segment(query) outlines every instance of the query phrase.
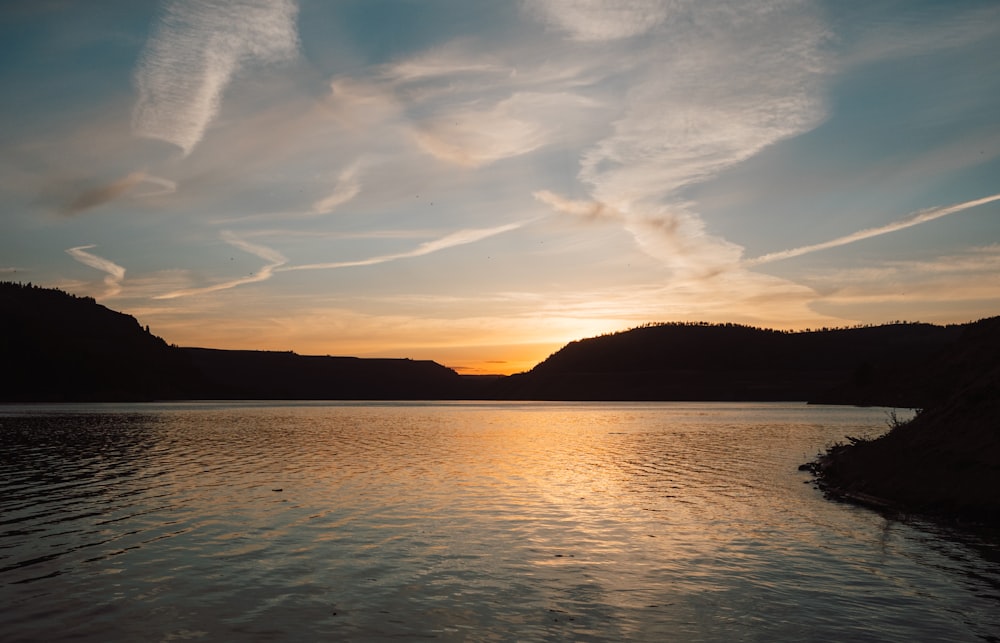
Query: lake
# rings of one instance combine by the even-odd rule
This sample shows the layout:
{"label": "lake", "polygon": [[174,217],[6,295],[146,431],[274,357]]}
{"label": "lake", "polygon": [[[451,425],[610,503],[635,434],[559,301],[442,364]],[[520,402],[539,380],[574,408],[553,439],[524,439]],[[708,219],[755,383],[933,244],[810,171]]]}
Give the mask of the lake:
{"label": "lake", "polygon": [[774,404],[608,403],[285,403],[281,402],[0,406],[0,639],[6,641],[294,641],[315,640],[570,641],[1000,641],[1000,551],[995,540],[826,500],[797,467],[836,440],[886,431],[887,409]]}

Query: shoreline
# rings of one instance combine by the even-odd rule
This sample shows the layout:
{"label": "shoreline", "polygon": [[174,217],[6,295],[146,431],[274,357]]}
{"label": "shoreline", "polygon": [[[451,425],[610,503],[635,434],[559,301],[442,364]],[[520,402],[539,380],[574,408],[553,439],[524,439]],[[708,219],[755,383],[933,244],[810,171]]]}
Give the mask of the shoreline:
{"label": "shoreline", "polygon": [[947,404],[919,413],[911,420],[893,425],[885,435],[871,439],[849,438],[850,443],[833,445],[815,459],[798,467],[812,473],[817,487],[830,499],[860,505],[898,518],[919,517],[950,526],[966,528],[1000,528],[1000,402],[992,395],[956,396]]}

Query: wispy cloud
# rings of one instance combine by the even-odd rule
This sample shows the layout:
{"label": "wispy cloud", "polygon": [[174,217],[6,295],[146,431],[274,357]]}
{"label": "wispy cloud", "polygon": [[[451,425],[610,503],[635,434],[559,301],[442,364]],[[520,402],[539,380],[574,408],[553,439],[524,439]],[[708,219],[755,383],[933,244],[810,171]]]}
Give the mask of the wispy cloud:
{"label": "wispy cloud", "polygon": [[648,207],[637,212],[627,213],[599,201],[570,200],[547,190],[534,192],[535,199],[548,205],[558,212],[574,216],[587,221],[618,221],[631,233],[644,252],[674,270],[678,276],[689,278],[711,277],[723,270],[737,266],[741,251],[740,247],[725,240],[708,234],[701,219],[686,211],[684,205]]}
{"label": "wispy cloud", "polygon": [[142,172],[134,172],[128,175],[110,183],[86,190],[66,204],[63,210],[64,214],[73,215],[99,206],[114,200],[121,196],[143,180],[144,176]]}
{"label": "wispy cloud", "polygon": [[[588,185],[594,206],[575,205],[568,210],[615,212],[642,249],[675,270],[709,274],[735,266],[740,248],[708,234],[695,205],[684,194],[689,187],[709,181],[771,145],[814,128],[826,114],[820,85],[825,71],[819,51],[828,33],[809,3],[783,0],[750,4],[741,2],[619,2],[551,0],[529,4],[532,13],[568,32],[576,40],[598,41],[592,46],[612,47],[612,41],[629,40],[632,64],[620,78],[628,87],[622,99],[622,108],[609,133],[582,154],[579,178]],[[558,209],[567,207],[543,193],[537,198]],[[656,38],[634,37],[655,32]]]}
{"label": "wispy cloud", "polygon": [[522,227],[530,221],[523,221],[489,228],[459,230],[440,238],[422,243],[415,249],[403,252],[378,256],[360,260],[293,265],[284,267],[282,271],[334,269],[375,265],[408,258],[423,256],[449,248],[476,242],[509,231]]}
{"label": "wispy cloud", "polygon": [[870,63],[900,57],[915,55],[927,57],[933,52],[943,50],[956,50],[971,43],[1000,37],[1000,7],[989,2],[980,6],[958,11],[947,5],[915,5],[906,7],[911,12],[911,20],[901,19],[898,15],[891,18],[871,21],[852,45],[842,60],[845,65]]}
{"label": "wispy cloud", "polygon": [[91,244],[67,249],[66,252],[77,261],[90,267],[106,273],[104,280],[107,289],[101,297],[112,297],[120,293],[122,289],[122,282],[125,276],[125,268],[109,260],[86,251],[97,246]]}
{"label": "wispy cloud", "polygon": [[420,122],[413,135],[421,148],[437,158],[461,165],[475,167],[528,153],[551,143],[560,133],[560,115],[574,114],[593,105],[592,101],[567,93],[517,92],[485,108],[478,102],[439,110],[435,115]]}
{"label": "wispy cloud", "polygon": [[395,82],[404,83],[457,75],[510,74],[512,69],[498,61],[484,56],[473,47],[469,47],[460,41],[387,65],[382,71],[383,76]]}
{"label": "wispy cloud", "polygon": [[239,249],[263,259],[267,262],[260,270],[250,276],[231,280],[203,287],[177,290],[164,294],[155,296],[154,299],[170,299],[211,293],[229,289],[246,284],[265,281],[271,278],[277,268],[287,263],[287,259],[279,252],[265,246],[246,241],[228,232],[223,232],[222,237],[225,242]]}
{"label": "wispy cloud", "polygon": [[668,4],[659,0],[533,0],[525,3],[525,7],[547,24],[565,33],[572,39],[583,41],[607,41],[631,37],[647,33],[666,19],[669,9]]}
{"label": "wispy cloud", "polygon": [[314,203],[310,212],[316,215],[327,214],[355,198],[361,192],[361,183],[359,177],[360,164],[356,162],[352,164],[340,173],[332,192]]}
{"label": "wispy cloud", "polygon": [[227,3],[192,0],[173,0],[167,4],[144,51],[135,73],[138,98],[133,111],[133,131],[137,136],[164,140],[180,147],[186,155],[192,151],[219,110],[223,93],[233,76],[242,68],[253,63],[273,63],[293,58],[297,54],[298,41],[296,27],[297,6],[294,0],[235,0]]}
{"label": "wispy cloud", "polygon": [[623,213],[608,205],[599,201],[579,200],[571,200],[548,190],[534,191],[533,196],[539,201],[549,206],[560,213],[576,216],[586,220],[621,220],[625,218]]}
{"label": "wispy cloud", "polygon": [[990,196],[947,206],[918,211],[898,220],[882,226],[862,230],[824,242],[766,254],[743,262],[747,266],[754,266],[796,257],[815,252],[845,245],[866,239],[898,231],[982,205],[1000,200],[1000,194],[995,194]]}
{"label": "wispy cloud", "polygon": [[440,238],[422,243],[416,248],[409,251],[351,261],[289,265],[286,257],[277,251],[262,245],[249,242],[230,233],[223,233],[223,240],[231,245],[265,260],[267,264],[251,276],[230,280],[204,287],[183,289],[156,296],[153,299],[170,299],[212,293],[251,283],[266,281],[279,272],[306,270],[319,270],[369,266],[409,258],[423,256],[449,248],[476,242],[524,226],[529,220],[489,228],[460,230]]}
{"label": "wispy cloud", "polygon": [[821,293],[814,304],[815,308],[870,320],[907,318],[909,312],[915,313],[921,321],[937,321],[946,322],[965,321],[984,316],[984,309],[993,315],[1000,300],[1000,245],[994,244],[927,259],[905,261],[891,260],[860,267],[799,272],[799,279]]}
{"label": "wispy cloud", "polygon": [[[116,200],[130,193],[136,198],[144,198],[167,195],[176,192],[176,183],[168,179],[152,176],[144,172],[137,171],[111,182],[84,191],[66,203],[62,210],[63,214],[74,215],[98,207]],[[132,189],[144,184],[149,184],[155,187],[141,191],[137,191]]]}
{"label": "wispy cloud", "polygon": [[177,182],[161,177],[154,176],[147,173],[143,173],[141,179],[140,184],[148,184],[155,186],[135,193],[136,197],[144,198],[162,196],[175,193],[177,190]]}

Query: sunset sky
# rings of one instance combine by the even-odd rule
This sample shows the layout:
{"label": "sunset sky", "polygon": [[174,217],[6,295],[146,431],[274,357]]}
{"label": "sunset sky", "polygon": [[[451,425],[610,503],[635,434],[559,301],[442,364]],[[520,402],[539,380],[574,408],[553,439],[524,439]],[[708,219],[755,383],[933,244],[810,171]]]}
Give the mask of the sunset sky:
{"label": "sunset sky", "polygon": [[660,321],[732,322],[791,329],[893,321],[963,322],[1000,314],[1000,3],[952,1],[536,0],[506,1],[366,0],[105,1],[7,0],[0,5],[0,279],[65,289],[132,315],[168,342],[184,346],[284,350],[307,354],[431,359],[467,374],[525,371],[570,340]]}

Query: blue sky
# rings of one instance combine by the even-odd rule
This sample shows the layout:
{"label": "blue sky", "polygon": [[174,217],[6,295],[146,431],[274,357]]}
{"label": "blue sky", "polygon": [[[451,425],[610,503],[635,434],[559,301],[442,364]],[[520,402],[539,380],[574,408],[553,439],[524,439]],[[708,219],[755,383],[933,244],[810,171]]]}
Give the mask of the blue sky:
{"label": "blue sky", "polygon": [[730,321],[782,329],[893,321],[964,322],[1000,313],[1000,5],[995,2],[759,2],[548,0],[500,2],[271,0],[77,3],[6,1],[0,11],[0,120],[0,278],[66,289],[133,315],[172,344],[432,359],[467,373],[524,371],[569,340],[658,321]]}

